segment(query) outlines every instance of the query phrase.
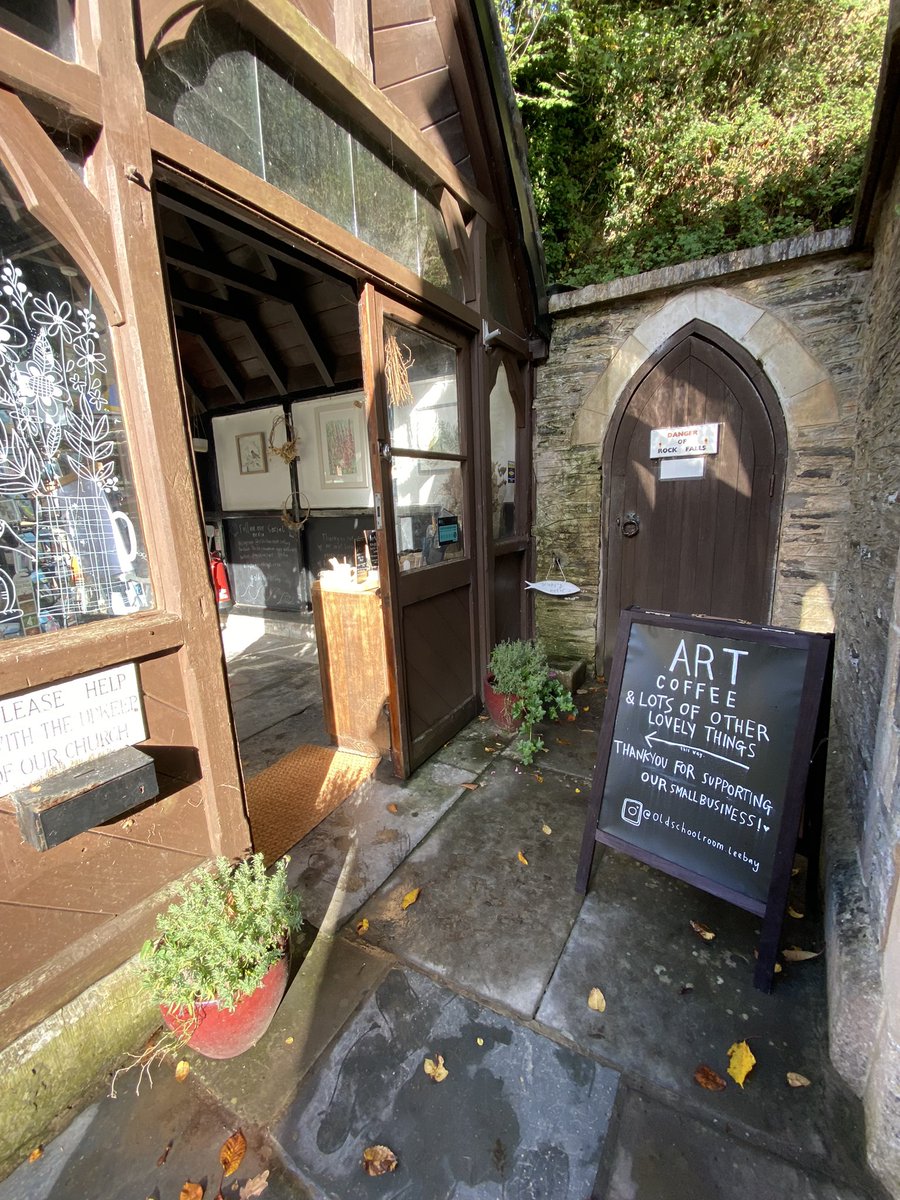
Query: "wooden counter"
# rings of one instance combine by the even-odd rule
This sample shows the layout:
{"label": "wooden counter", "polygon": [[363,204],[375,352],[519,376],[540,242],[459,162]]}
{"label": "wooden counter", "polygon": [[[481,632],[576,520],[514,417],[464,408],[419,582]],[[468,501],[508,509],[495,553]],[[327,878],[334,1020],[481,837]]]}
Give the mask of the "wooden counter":
{"label": "wooden counter", "polygon": [[363,584],[325,585],[316,580],[311,588],[326,729],[338,747],[378,758],[390,751],[390,729],[387,709],[388,679],[380,589]]}

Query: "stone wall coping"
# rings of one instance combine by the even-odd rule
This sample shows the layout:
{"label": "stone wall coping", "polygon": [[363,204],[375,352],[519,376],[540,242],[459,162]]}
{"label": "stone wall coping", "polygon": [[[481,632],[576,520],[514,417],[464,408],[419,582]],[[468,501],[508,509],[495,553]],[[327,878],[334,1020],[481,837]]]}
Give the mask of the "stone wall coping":
{"label": "stone wall coping", "polygon": [[784,239],[768,244],[683,263],[557,294],[550,297],[550,316],[568,313],[617,300],[631,298],[654,292],[683,288],[699,281],[719,278],[801,259],[826,255],[847,249],[851,245],[852,231],[849,225],[800,237]]}

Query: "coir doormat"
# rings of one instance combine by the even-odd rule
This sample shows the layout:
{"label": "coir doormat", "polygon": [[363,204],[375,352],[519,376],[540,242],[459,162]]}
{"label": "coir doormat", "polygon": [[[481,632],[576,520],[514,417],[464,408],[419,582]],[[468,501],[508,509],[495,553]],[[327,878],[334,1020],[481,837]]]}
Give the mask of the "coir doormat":
{"label": "coir doormat", "polygon": [[247,784],[247,800],[254,848],[263,853],[268,865],[282,856],[330,813],[374,772],[379,760],[330,747],[302,745],[249,780]]}

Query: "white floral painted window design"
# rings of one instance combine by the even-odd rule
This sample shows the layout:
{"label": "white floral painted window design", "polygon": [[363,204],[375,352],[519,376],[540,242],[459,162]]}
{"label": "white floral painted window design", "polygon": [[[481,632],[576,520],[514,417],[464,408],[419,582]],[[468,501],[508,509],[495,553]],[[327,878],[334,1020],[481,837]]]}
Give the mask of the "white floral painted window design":
{"label": "white floral painted window design", "polygon": [[5,173],[0,172],[0,638],[46,633],[150,607],[152,598],[147,561],[137,512],[124,427],[102,309],[85,278],[68,255],[26,211]]}

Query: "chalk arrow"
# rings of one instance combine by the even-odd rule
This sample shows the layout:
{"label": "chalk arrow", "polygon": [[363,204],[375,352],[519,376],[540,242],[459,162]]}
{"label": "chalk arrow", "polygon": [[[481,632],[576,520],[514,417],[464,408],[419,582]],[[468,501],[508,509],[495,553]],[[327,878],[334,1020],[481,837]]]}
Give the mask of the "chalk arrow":
{"label": "chalk arrow", "polygon": [[701,748],[686,744],[678,743],[664,739],[651,732],[643,736],[651,750],[654,743],[659,743],[671,746],[696,755],[705,755],[738,767],[745,770],[749,770],[749,765],[740,762]]}

